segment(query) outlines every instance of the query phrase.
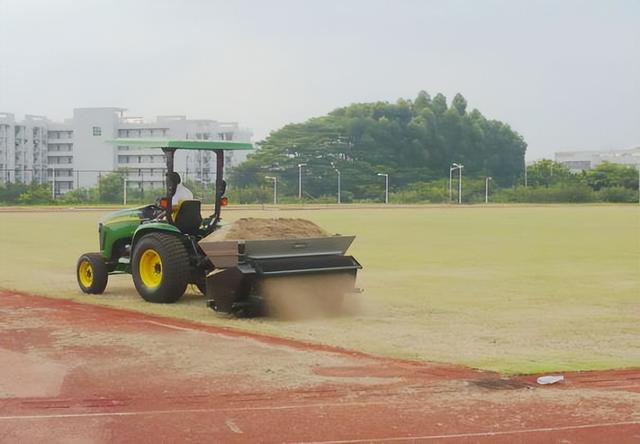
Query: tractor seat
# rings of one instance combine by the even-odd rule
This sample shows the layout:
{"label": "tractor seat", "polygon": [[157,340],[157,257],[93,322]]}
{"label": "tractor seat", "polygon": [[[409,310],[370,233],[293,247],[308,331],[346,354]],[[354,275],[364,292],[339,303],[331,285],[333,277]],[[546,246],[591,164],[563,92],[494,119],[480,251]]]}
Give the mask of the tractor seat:
{"label": "tractor seat", "polygon": [[198,200],[186,200],[179,203],[179,207],[174,218],[174,224],[184,234],[196,235],[202,223],[201,208],[201,202]]}

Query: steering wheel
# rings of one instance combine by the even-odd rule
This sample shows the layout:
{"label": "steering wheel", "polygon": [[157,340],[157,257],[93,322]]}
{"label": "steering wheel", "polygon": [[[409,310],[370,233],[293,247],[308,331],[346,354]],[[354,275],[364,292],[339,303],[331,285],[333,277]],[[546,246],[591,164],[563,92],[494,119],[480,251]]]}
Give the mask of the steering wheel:
{"label": "steering wheel", "polygon": [[150,219],[155,220],[163,219],[166,215],[166,209],[162,208],[159,204],[159,199],[157,199],[156,204],[152,204],[147,207],[149,209],[150,213]]}

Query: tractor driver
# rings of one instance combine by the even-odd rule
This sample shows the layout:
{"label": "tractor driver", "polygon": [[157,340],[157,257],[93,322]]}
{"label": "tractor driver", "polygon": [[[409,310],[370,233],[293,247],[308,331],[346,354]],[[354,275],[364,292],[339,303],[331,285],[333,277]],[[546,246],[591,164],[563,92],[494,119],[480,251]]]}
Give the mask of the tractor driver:
{"label": "tractor driver", "polygon": [[186,200],[193,200],[193,193],[186,187],[181,183],[180,175],[176,172],[167,173],[167,179],[169,190],[172,194],[172,207],[174,214],[178,210],[181,203]]}

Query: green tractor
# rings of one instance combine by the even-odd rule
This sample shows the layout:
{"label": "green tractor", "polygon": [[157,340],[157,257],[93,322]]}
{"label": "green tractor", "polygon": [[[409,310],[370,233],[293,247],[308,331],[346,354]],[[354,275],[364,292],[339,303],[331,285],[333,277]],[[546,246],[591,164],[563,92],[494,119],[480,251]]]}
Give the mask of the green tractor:
{"label": "green tractor", "polygon": [[227,202],[225,195],[226,183],[223,178],[224,150],[251,150],[252,144],[224,141],[137,139],[116,139],[113,144],[161,149],[166,159],[167,173],[174,172],[174,157],[176,150],[198,150],[211,151],[216,154],[216,188],[213,214],[203,219],[199,200],[182,200],[177,210],[171,206],[175,189],[167,180],[167,194],[155,204],[117,211],[105,217],[98,226],[100,252],[82,254],[77,263],[77,281],[82,292],[99,295],[104,292],[110,274],[131,273],[137,291],[144,300],[154,303],[174,303],[181,298],[189,284],[194,284],[208,298],[207,305],[216,311],[238,315],[261,313],[264,303],[262,291],[266,281],[298,276],[330,277],[333,282],[340,282],[339,286],[329,286],[332,292],[323,296],[330,304],[340,303],[344,294],[357,291],[355,285],[357,270],[363,268],[354,258],[345,254],[353,240],[354,236],[337,236],[299,239],[211,241],[204,239],[220,227],[221,209]]}

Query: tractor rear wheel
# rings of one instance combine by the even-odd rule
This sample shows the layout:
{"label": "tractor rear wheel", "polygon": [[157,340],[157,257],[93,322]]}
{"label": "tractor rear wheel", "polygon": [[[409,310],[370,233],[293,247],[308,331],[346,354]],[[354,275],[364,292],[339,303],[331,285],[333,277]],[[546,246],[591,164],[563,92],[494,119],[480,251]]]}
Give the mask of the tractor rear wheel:
{"label": "tractor rear wheel", "polygon": [[85,293],[92,294],[102,294],[106,287],[108,280],[108,271],[104,259],[100,253],[85,253],[78,259],[77,266],[77,280],[81,290]]}
{"label": "tractor rear wheel", "polygon": [[203,279],[198,279],[194,284],[198,290],[201,294],[206,296],[207,292],[206,291],[206,283],[205,278],[201,278]]}
{"label": "tractor rear wheel", "polygon": [[133,253],[132,272],[134,283],[138,292],[146,301],[156,303],[173,303],[180,299],[185,291],[190,273],[189,259],[187,251],[184,245],[176,235],[161,233],[152,233],[145,236],[137,242]]}

